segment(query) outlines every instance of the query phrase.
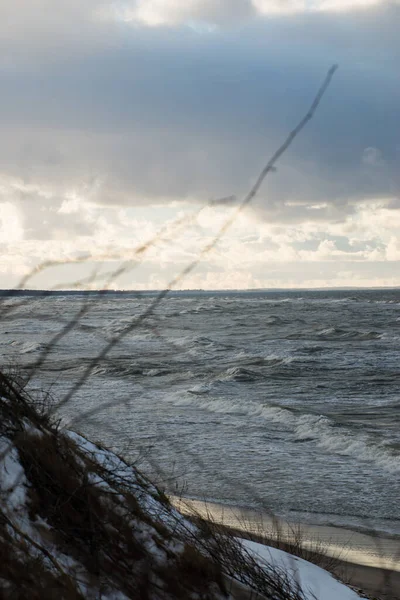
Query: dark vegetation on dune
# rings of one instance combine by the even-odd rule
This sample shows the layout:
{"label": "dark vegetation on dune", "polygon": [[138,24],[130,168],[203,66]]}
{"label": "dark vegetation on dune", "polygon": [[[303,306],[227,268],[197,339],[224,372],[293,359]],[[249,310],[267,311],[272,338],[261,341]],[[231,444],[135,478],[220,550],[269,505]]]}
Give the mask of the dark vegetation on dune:
{"label": "dark vegetation on dune", "polygon": [[[141,600],[182,598],[208,599],[235,597],[261,597],[277,600],[302,600],[303,594],[278,568],[263,569],[244,551],[232,535],[223,528],[202,519],[188,520],[173,508],[165,494],[146,478],[137,468],[105,449],[92,444],[79,435],[61,430],[44,409],[43,398],[36,400],[27,394],[19,382],[0,373],[0,425],[1,459],[7,469],[7,457],[17,461],[23,467],[10,488],[1,490],[0,521],[0,597],[7,599],[38,599],[129,598]],[[23,488],[26,495],[25,505],[14,507],[7,499],[19,488]],[[240,584],[245,584],[248,591],[241,589]]]}

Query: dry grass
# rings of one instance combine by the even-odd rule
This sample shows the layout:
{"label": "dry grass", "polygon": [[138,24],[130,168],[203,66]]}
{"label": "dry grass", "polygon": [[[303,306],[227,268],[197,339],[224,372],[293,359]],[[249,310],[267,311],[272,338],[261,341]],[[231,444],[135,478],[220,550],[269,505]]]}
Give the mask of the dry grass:
{"label": "dry grass", "polygon": [[[262,569],[252,557],[244,552],[230,532],[210,522],[199,520],[196,527],[173,509],[166,495],[149,481],[136,467],[116,458],[121,468],[98,458],[108,454],[100,447],[96,447],[97,454],[84,449],[75,439],[59,430],[42,408],[27,395],[22,385],[0,373],[0,435],[17,451],[27,485],[27,518],[34,535],[28,531],[6,510],[0,507],[0,598],[57,598],[72,600],[91,597],[88,589],[96,590],[96,600],[109,590],[119,590],[127,597],[139,600],[170,599],[186,600],[193,598],[208,600],[228,597],[227,578],[245,584],[247,589],[274,600],[303,600],[303,595],[284,574],[273,568]],[[67,557],[73,568],[66,568],[60,557]],[[157,511],[149,510],[143,498],[157,507]]]}
{"label": "dry grass", "polygon": [[284,522],[275,521],[273,526],[263,524],[261,516],[256,529],[248,527],[244,524],[242,536],[247,539],[279,549],[312,563],[330,572],[334,575],[338,575],[340,568],[340,561],[341,555],[339,551],[334,554],[331,553],[331,547],[330,540],[322,540],[316,536],[310,539],[306,534],[303,525]]}
{"label": "dry grass", "polygon": [[[208,586],[216,580],[216,568],[207,557],[200,560],[194,549],[192,553],[188,549],[182,556],[170,554],[165,570],[159,566],[143,540],[142,532],[145,528],[159,550],[168,555],[171,532],[163,523],[143,510],[134,493],[126,489],[127,484],[118,486],[115,482],[116,473],[105,473],[103,468],[87,457],[72,440],[60,434],[45,434],[39,438],[35,435],[26,433],[18,437],[16,443],[24,469],[31,485],[29,492],[29,507],[31,520],[41,518],[49,524],[53,533],[53,542],[63,552],[73,557],[101,585],[107,585],[120,590],[129,597],[147,600],[155,595],[155,575],[163,581],[166,595],[170,589],[177,591],[171,597],[186,599],[200,584],[205,593],[204,599],[216,596],[208,594]],[[107,487],[95,484],[98,478],[111,485]]]}
{"label": "dry grass", "polygon": [[195,523],[207,522],[230,535],[272,547],[283,551],[312,563],[328,571],[336,576],[339,574],[342,558],[339,550],[332,554],[331,540],[323,540],[316,536],[311,539],[301,524],[296,524],[269,517],[265,518],[261,512],[251,519],[247,519],[239,514],[229,512],[226,520],[224,512],[215,514],[207,502],[194,504],[191,500],[184,499],[183,494],[173,496],[173,504]]}
{"label": "dry grass", "polygon": [[34,600],[53,600],[57,597],[61,600],[82,600],[83,596],[78,591],[71,580],[62,573],[56,570],[49,569],[45,561],[45,556],[40,553],[32,554],[32,546],[24,535],[19,535],[13,528],[7,527],[8,524],[1,513],[0,536],[0,597],[12,600],[24,600],[28,598]]}
{"label": "dry grass", "polygon": [[272,565],[265,565],[261,567],[258,561],[248,552],[243,548],[232,531],[210,520],[196,519],[197,524],[201,532],[200,544],[215,561],[222,566],[222,570],[228,577],[241,583],[258,595],[267,599],[304,600],[304,595],[301,589],[293,579],[280,569]]}

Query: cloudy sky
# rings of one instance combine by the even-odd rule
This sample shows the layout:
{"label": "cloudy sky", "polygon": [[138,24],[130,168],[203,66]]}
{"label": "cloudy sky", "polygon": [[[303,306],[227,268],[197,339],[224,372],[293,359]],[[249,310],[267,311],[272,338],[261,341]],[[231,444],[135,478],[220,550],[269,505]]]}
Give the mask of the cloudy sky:
{"label": "cloudy sky", "polygon": [[[128,289],[161,288],[197,257],[248,191],[266,162],[307,110],[330,65],[337,62],[340,66],[315,116],[269,175],[255,201],[237,219],[221,241],[178,286],[182,288],[231,289],[275,287],[400,286],[400,1],[394,0],[149,0],[18,0],[0,3],[0,288],[14,287],[31,272],[25,287],[83,286]],[[136,257],[141,258],[117,277],[108,275]],[[34,267],[48,261],[63,263],[33,273]]]}

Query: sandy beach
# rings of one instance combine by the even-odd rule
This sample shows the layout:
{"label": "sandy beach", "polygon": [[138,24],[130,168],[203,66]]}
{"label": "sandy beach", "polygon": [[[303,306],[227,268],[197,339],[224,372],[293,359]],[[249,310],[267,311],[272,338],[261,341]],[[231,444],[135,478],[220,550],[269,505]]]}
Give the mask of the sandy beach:
{"label": "sandy beach", "polygon": [[[320,525],[293,524],[294,528],[301,527],[303,547],[315,549],[320,543],[325,553],[336,558],[335,572],[342,581],[365,593],[371,598],[394,600],[400,598],[400,539],[371,532],[360,532],[344,528]],[[266,513],[254,510],[183,498],[171,497],[174,504],[182,513],[195,514],[210,519],[235,531],[242,537],[250,536],[263,543],[275,540],[279,537],[283,544],[291,539],[290,527],[285,523]]]}

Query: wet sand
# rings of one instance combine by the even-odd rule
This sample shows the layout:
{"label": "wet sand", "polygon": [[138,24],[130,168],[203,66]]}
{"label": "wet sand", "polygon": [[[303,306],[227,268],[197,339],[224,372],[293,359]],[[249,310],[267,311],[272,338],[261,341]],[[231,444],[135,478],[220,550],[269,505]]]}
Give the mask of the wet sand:
{"label": "wet sand", "polygon": [[[375,533],[354,531],[346,528],[318,525],[301,524],[302,546],[318,553],[318,548],[323,547],[323,553],[336,558],[335,571],[343,582],[348,583],[373,597],[389,600],[400,598],[400,539]],[[262,543],[279,539],[282,544],[291,542],[298,525],[294,525],[292,529],[285,523],[265,513],[257,511],[207,502],[172,497],[173,504],[183,513],[201,516],[234,530],[239,536],[256,538]]]}

